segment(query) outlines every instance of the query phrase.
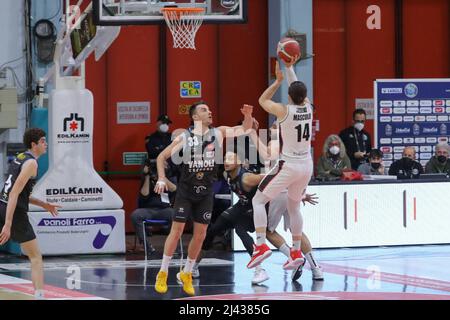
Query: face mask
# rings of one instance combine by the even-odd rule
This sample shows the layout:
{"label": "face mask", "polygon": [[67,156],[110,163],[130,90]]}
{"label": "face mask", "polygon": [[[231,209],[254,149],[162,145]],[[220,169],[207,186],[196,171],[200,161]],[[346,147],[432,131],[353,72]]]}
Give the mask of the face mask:
{"label": "face mask", "polygon": [[358,122],[354,124],[354,128],[359,131],[363,130],[364,126],[364,123],[363,123]]}
{"label": "face mask", "polygon": [[447,160],[447,158],[443,155],[439,155],[437,158],[440,163],[445,163]]}
{"label": "face mask", "polygon": [[333,147],[329,148],[329,152],[333,155],[338,155],[340,151],[340,148],[337,146],[331,146]]}
{"label": "face mask", "polygon": [[166,124],[162,124],[159,126],[159,130],[164,133],[168,132],[169,128],[170,127]]}
{"label": "face mask", "polygon": [[374,170],[378,170],[381,166],[381,163],[377,163],[373,162],[372,161],[371,166]]}
{"label": "face mask", "polygon": [[407,157],[403,157],[402,160],[403,164],[406,168],[410,168],[412,166],[413,160]]}

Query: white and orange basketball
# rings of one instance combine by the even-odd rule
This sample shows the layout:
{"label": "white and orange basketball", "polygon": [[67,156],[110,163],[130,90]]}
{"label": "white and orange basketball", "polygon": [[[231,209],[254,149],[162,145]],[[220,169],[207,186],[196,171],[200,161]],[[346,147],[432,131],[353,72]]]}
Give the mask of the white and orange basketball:
{"label": "white and orange basketball", "polygon": [[299,43],[294,39],[285,37],[278,42],[277,53],[278,57],[288,63],[297,55],[301,56],[301,51]]}

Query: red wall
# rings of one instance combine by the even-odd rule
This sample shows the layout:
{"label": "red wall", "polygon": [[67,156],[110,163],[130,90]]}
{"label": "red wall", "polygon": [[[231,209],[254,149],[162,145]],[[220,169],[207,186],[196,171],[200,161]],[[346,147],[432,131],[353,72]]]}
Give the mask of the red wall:
{"label": "red wall", "polygon": [[[342,129],[350,125],[356,98],[373,98],[373,80],[384,78],[395,78],[395,23],[394,0],[326,0],[313,2],[314,70],[314,101],[318,108],[317,116],[320,121],[320,131],[317,135],[315,145],[315,159],[318,157],[324,141],[329,134],[337,133]],[[449,19],[450,1],[446,0],[429,1],[417,0],[403,1],[403,52],[404,78],[423,77],[439,77],[444,78],[450,76],[450,59],[449,50],[450,28]],[[366,12],[369,5],[378,5],[381,10],[381,30],[369,30],[366,26],[366,21],[369,16]],[[373,133],[373,121],[369,121],[366,126],[369,132]]]}

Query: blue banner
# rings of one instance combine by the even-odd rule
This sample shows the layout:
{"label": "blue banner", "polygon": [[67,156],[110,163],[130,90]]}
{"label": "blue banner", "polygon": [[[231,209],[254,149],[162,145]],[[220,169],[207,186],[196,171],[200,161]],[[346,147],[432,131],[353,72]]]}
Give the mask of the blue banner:
{"label": "blue banner", "polygon": [[384,162],[386,167],[390,166],[392,162],[401,158],[403,149],[407,146],[414,146],[416,150],[416,160],[425,165],[434,154],[434,147],[437,143],[450,141],[450,79],[392,79],[390,80],[376,80],[374,86],[375,144],[384,154]]}

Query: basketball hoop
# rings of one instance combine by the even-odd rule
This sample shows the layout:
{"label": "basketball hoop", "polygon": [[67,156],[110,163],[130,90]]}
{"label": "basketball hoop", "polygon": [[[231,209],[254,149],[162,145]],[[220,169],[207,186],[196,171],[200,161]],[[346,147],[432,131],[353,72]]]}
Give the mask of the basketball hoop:
{"label": "basketball hoop", "polygon": [[203,8],[175,8],[173,7],[167,8],[168,7],[161,9],[166,22],[173,36],[173,40],[174,48],[180,48],[195,49],[195,36],[202,23],[204,10]]}

